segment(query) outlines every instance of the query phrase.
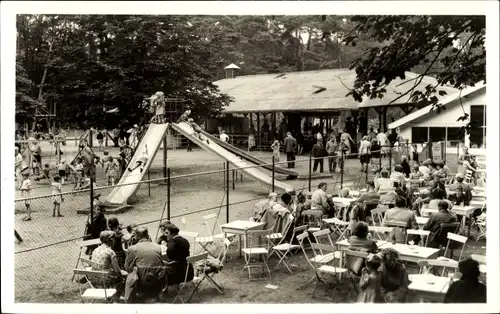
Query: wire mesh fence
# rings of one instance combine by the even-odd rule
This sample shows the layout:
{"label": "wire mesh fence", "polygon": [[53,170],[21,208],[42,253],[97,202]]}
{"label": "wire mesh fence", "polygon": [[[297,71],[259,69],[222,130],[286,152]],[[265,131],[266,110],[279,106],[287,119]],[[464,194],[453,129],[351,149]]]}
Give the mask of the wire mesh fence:
{"label": "wire mesh fence", "polygon": [[[362,172],[358,153],[315,158],[311,154],[299,156],[294,160],[294,168],[286,159],[286,154],[281,154],[280,162],[268,155],[264,160],[267,164],[252,166],[237,167],[228,162],[221,162],[203,165],[203,171],[189,174],[187,169],[159,169],[148,171],[127,202],[132,208],[122,213],[106,214],[107,219],[115,215],[124,228],[132,223],[147,227],[152,238],[156,238],[161,220],[170,220],[184,230],[196,232],[205,237],[217,228],[214,221],[207,223],[206,216],[210,216],[221,224],[236,220],[247,220],[254,215],[254,205],[273,191],[283,193],[287,185],[296,192],[307,192],[315,190],[320,182],[328,183],[328,193],[337,194],[343,188],[358,190],[365,187],[366,182],[373,179],[380,168],[392,168],[401,161],[401,155],[411,156],[411,143],[396,148],[392,147],[384,151],[384,147],[373,151],[367,172]],[[76,263],[79,251],[79,243],[84,237],[86,226],[90,219],[89,208],[106,199],[113,190],[123,186],[105,186],[106,182],[98,181],[97,186],[87,189],[62,193],[61,213],[64,217],[53,217],[55,194],[15,199],[16,222],[15,229],[25,241],[16,247],[15,258],[15,296],[17,302],[45,302],[46,294],[66,302],[76,299],[74,293],[77,288],[71,281],[72,270]],[[459,151],[455,149],[446,153],[446,161],[450,168],[456,167]],[[32,209],[32,221],[21,221],[27,210],[27,205]],[[294,181],[287,171],[295,171],[298,176]],[[39,185],[49,186],[49,182],[39,181]],[[332,157],[337,166],[333,170]]]}

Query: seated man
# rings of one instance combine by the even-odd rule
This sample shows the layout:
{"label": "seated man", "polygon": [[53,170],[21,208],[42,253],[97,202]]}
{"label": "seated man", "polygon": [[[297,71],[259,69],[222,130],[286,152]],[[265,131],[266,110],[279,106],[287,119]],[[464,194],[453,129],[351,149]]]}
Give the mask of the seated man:
{"label": "seated man", "polygon": [[98,264],[99,266],[94,267],[94,270],[109,271],[108,281],[106,283],[106,287],[116,287],[116,293],[110,298],[115,302],[119,300],[124,291],[124,280],[123,276],[127,274],[123,272],[120,269],[116,253],[112,250],[115,240],[115,232],[111,231],[102,231],[100,234],[100,239],[101,243],[93,252],[92,257],[92,261]]}
{"label": "seated man", "polygon": [[464,205],[468,205],[472,198],[472,191],[471,193],[472,188],[469,184],[464,182],[464,175],[460,173],[458,173],[455,178],[457,179],[454,183],[450,184],[449,189],[450,192],[456,192],[454,193],[449,193],[453,195],[450,199],[453,199],[456,203],[454,204],[459,205],[460,205],[463,201]]}
{"label": "seated man", "polygon": [[134,168],[128,168],[128,171],[131,172],[140,167],[140,172],[142,173],[146,164],[147,164],[148,158],[148,149],[147,144],[145,144],[145,148],[143,152],[142,151],[142,155],[136,162],[136,164]]}
{"label": "seated man", "polygon": [[[165,269],[160,246],[159,246],[151,241],[147,228],[143,227],[138,227],[134,232],[137,243],[128,248],[125,264],[125,270],[130,274],[137,267],[138,282],[135,295],[131,299],[139,299],[151,297],[157,298],[164,287],[165,273]],[[127,286],[129,283],[127,280]]]}
{"label": "seated man", "polygon": [[396,182],[398,182],[400,186],[405,185],[406,181],[405,179],[405,175],[403,173],[403,167],[400,165],[396,165],[394,168],[394,172],[391,173],[390,178],[391,179]]}
{"label": "seated man", "polygon": [[319,183],[318,188],[312,193],[311,200],[311,210],[319,210],[326,214],[330,213],[330,207],[328,203],[328,200],[326,192],[327,188],[327,184],[326,182],[323,182]]}
{"label": "seated man", "polygon": [[432,213],[427,222],[423,227],[423,230],[429,230],[430,232],[428,242],[429,246],[432,247],[438,248],[446,245],[447,240],[444,236],[443,239],[437,239],[440,231],[440,225],[443,223],[449,223],[458,222],[457,216],[453,213],[448,210],[448,202],[441,200],[438,204],[438,212]]}
{"label": "seated man", "polygon": [[393,191],[395,190],[394,181],[389,178],[389,172],[385,169],[380,172],[381,177],[375,180],[375,184],[376,192],[382,193],[386,193],[389,191]]}
{"label": "seated man", "polygon": [[[384,223],[387,226],[391,226],[392,222],[405,224],[407,228],[402,228],[396,227],[394,232],[392,236],[397,243],[405,243],[405,229],[419,229],[418,225],[416,221],[416,217],[414,213],[409,209],[405,208],[406,204],[406,200],[402,197],[398,197],[395,202],[395,207],[387,210],[385,214]],[[408,239],[417,242],[417,239]]]}
{"label": "seated man", "polygon": [[171,223],[165,226],[165,234],[168,240],[167,243],[167,249],[166,253],[168,258],[166,270],[166,277],[168,286],[178,285],[184,281],[187,269],[188,273],[188,281],[194,277],[193,265],[187,263],[187,259],[190,255],[190,245],[188,240],[179,235],[179,228]]}

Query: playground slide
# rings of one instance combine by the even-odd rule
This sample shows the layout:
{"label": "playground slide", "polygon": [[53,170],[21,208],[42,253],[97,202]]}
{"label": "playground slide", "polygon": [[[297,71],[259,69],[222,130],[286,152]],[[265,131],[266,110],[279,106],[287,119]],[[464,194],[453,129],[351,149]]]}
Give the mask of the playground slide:
{"label": "playground slide", "polygon": [[[258,165],[263,165],[268,163],[232,145],[227,143],[208,133],[202,130],[202,134],[215,142],[222,147],[236,155],[246,160]],[[275,168],[275,172],[287,175],[292,177],[296,177],[299,175],[295,172],[276,165]],[[262,167],[272,172],[272,165],[267,165]]]}
{"label": "playground slide", "polygon": [[137,161],[142,155],[145,150],[145,146],[147,145],[148,151],[147,161],[143,168],[143,172],[141,174],[139,167],[131,172],[127,170],[126,171],[121,178],[118,185],[127,184],[123,186],[118,186],[113,189],[106,199],[106,203],[117,204],[126,204],[128,198],[132,196],[138,187],[138,183],[142,180],[155,157],[156,153],[162,142],[163,137],[167,131],[168,124],[157,124],[151,123],[142,139],[138,145],[136,150],[128,166],[132,168],[135,167]]}
{"label": "playground slide", "polygon": [[[191,126],[184,122],[177,124],[172,123],[171,125],[173,129],[180,133],[199,146],[204,149],[215,153],[219,156],[228,161],[236,167],[249,167],[253,165],[241,159],[235,154],[223,148],[214,141],[203,135],[202,136],[203,140],[199,140],[197,136],[194,135],[195,132]],[[268,175],[254,168],[246,168],[241,170],[256,179],[268,185],[272,185],[272,178]],[[289,192],[294,190],[293,186],[275,180],[275,187]],[[206,143],[208,139],[209,143]]]}

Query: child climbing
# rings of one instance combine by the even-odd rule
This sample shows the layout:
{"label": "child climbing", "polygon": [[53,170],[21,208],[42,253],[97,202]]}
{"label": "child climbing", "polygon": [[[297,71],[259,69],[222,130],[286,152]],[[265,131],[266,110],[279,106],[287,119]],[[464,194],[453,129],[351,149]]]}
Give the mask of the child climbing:
{"label": "child climbing", "polygon": [[[23,178],[20,189],[21,191],[22,198],[27,198],[31,197],[31,181],[28,173],[23,173]],[[27,214],[23,219],[25,221],[30,221],[31,219],[31,213],[30,200],[25,199],[24,203],[26,208]]]}
{"label": "child climbing", "polygon": [[279,162],[280,158],[280,144],[278,140],[275,140],[271,146],[272,151],[273,149],[273,154],[274,160],[275,162]]}
{"label": "child climbing", "polygon": [[188,119],[191,113],[191,110],[189,109],[187,109],[179,118],[177,121],[177,123],[186,122]]}
{"label": "child climbing", "polygon": [[63,216],[60,211],[61,209],[61,204],[64,200],[63,196],[61,195],[62,191],[62,186],[60,182],[60,177],[56,175],[53,179],[52,186],[53,204],[54,204],[52,217],[56,217],[56,211],[57,213],[57,217],[63,217]]}
{"label": "child climbing", "polygon": [[138,168],[140,168],[140,172],[142,173],[144,169],[144,167],[147,163],[148,159],[148,149],[147,144],[145,144],[145,148],[143,152],[142,151],[142,155],[136,162],[136,164],[134,168],[128,168],[128,171],[131,172]]}

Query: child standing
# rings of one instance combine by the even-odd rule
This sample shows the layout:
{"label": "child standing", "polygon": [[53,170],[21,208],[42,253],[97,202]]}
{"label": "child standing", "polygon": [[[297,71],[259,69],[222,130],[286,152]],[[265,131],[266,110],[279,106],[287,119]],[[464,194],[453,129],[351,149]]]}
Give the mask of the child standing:
{"label": "child standing", "polygon": [[[23,180],[21,184],[20,190],[23,198],[27,198],[31,197],[31,181],[28,173],[23,173]],[[27,212],[27,216],[22,219],[25,221],[30,221],[31,219],[31,213],[30,200],[25,200],[25,205]]]}
{"label": "child standing", "polygon": [[99,151],[102,151],[103,147],[104,139],[104,135],[102,131],[98,131],[97,135],[96,136],[96,137],[98,141],[99,147]]}
{"label": "child standing", "polygon": [[107,180],[107,185],[109,186],[113,186],[115,185],[116,177],[116,172],[118,167],[117,163],[114,159],[113,157],[109,156],[108,159],[108,163],[107,161],[105,170],[106,174]]}
{"label": "child standing", "polygon": [[279,162],[280,158],[280,142],[277,140],[275,140],[271,146],[271,148],[273,151],[274,162]]}
{"label": "child standing", "polygon": [[75,170],[76,177],[75,184],[75,190],[78,190],[80,187],[82,183],[83,179],[83,164],[82,159],[78,157],[76,160],[76,164],[74,168]]}
{"label": "child standing", "polygon": [[360,280],[360,289],[357,302],[362,303],[380,303],[383,301],[381,287],[381,281],[382,279],[380,271],[378,270],[381,264],[381,258],[377,255],[373,254],[369,254],[366,261],[366,266],[367,267],[363,268]]}
{"label": "child standing", "polygon": [[54,204],[52,217],[56,217],[56,211],[57,213],[57,217],[63,217],[63,216],[60,211],[61,204],[64,200],[63,196],[61,195],[62,191],[62,186],[60,182],[60,177],[56,175],[53,179],[52,186],[53,204]]}
{"label": "child standing", "polygon": [[60,176],[61,180],[61,184],[64,185],[67,178],[67,168],[66,162],[65,160],[61,160],[61,162],[57,165],[58,171],[58,175]]}

